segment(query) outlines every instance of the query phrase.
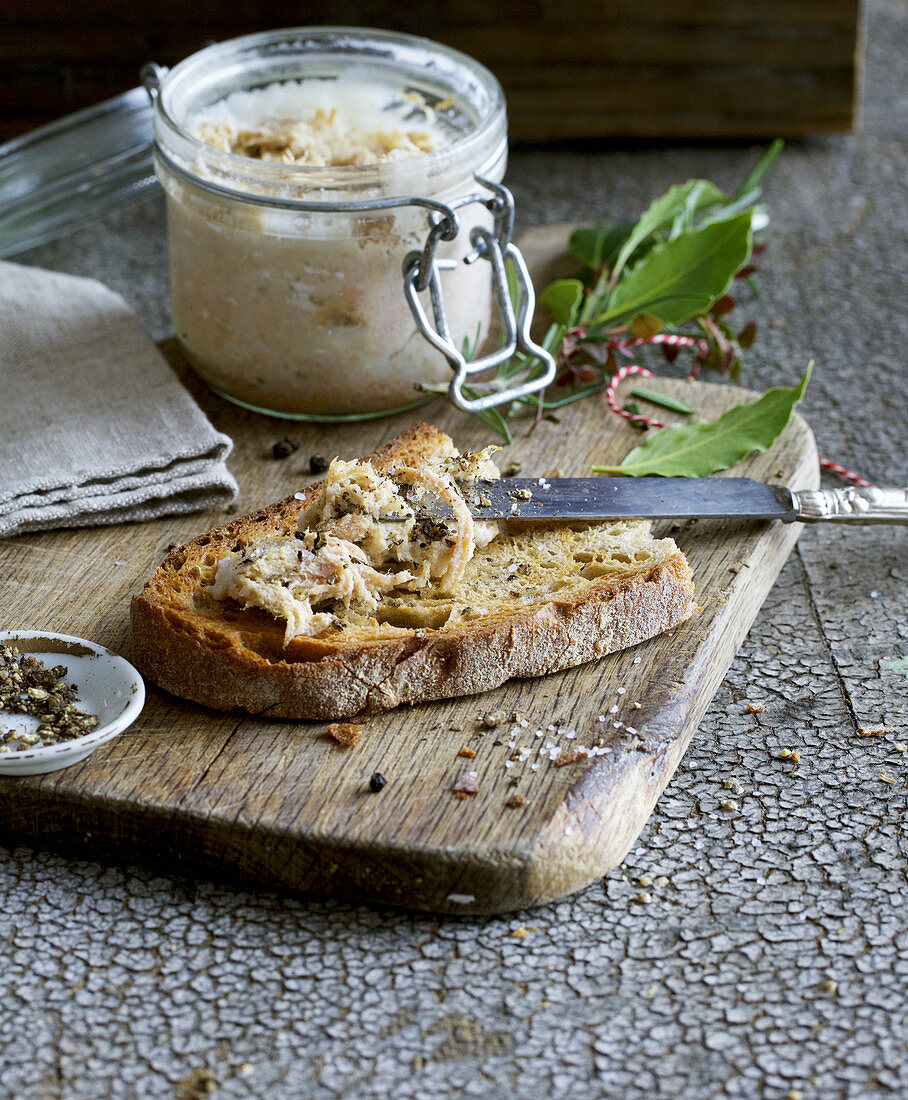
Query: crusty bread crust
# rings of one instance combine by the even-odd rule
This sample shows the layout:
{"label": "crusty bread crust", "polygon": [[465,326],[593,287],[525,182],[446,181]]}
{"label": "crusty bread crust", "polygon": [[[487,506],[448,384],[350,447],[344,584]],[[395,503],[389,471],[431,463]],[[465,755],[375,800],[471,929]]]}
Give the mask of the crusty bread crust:
{"label": "crusty bread crust", "polygon": [[[196,597],[226,549],[282,531],[292,533],[304,501],[291,497],[220,527],[171,552],[132,603],[132,659],[145,676],[169,692],[219,710],[240,709],[270,718],[333,719],[388,710],[401,705],[489,691],[510,679],[534,677],[572,667],[638,643],[682,622],[696,610],[691,570],[680,552],[650,568],[595,580],[581,590],[503,609],[441,629],[396,630],[391,637],[371,638],[355,631],[326,639],[304,638],[282,646],[283,627],[260,612],[198,608]],[[371,457],[379,470],[404,459],[413,462],[432,457],[447,438],[426,425],[418,423]]]}

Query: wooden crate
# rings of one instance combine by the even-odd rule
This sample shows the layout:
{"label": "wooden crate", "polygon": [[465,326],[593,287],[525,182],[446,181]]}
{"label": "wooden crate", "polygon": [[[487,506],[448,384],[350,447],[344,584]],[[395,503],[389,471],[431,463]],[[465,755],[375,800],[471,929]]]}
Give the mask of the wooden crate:
{"label": "wooden crate", "polygon": [[282,0],[238,0],[228,7],[218,0],[179,0],[167,5],[140,0],[126,6],[107,0],[84,0],[77,8],[66,0],[6,0],[0,11],[0,60],[9,76],[0,87],[0,140],[136,85],[139,66],[148,59],[170,65],[208,42],[268,28],[309,24],[343,24],[381,27],[430,36],[474,55],[493,70],[507,91],[513,140],[548,141],[561,139],[691,137],[727,138],[789,136],[851,128],[855,124],[861,36],[859,0],[530,0],[519,4],[502,0],[441,0],[433,4],[405,5],[389,0],[323,0],[295,5]]}

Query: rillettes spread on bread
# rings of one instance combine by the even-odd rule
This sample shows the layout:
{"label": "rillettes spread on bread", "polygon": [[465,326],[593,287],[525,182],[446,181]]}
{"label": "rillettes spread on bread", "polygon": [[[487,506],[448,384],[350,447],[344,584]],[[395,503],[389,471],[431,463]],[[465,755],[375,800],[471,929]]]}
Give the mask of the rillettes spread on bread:
{"label": "rillettes spread on bread", "polygon": [[[499,524],[474,521],[463,494],[478,477],[498,477],[498,471],[487,455],[496,448],[462,457],[453,452],[418,467],[400,466],[381,474],[368,460],[333,460],[317,495],[302,508],[294,538],[269,538],[222,559],[210,593],[215,599],[235,599],[245,607],[259,607],[286,621],[285,640],[344,628],[345,622],[334,610],[351,614],[376,612],[381,601],[394,593],[431,591],[434,596],[452,595],[477,547],[486,547],[499,533]],[[432,508],[439,502],[450,510],[450,519]]]}
{"label": "rillettes spread on bread", "polygon": [[420,423],[365,460],[333,462],[323,483],[219,528],[171,552],[133,603],[133,657],[146,675],[170,692],[220,709],[241,708],[258,713],[295,718],[333,718],[389,709],[400,704],[486,691],[511,678],[535,676],[574,666],[636,643],[677,625],[696,611],[690,568],[672,539],[652,539],[648,521],[498,524],[473,521],[465,496],[476,476],[496,475],[487,451],[459,457],[448,437]]}

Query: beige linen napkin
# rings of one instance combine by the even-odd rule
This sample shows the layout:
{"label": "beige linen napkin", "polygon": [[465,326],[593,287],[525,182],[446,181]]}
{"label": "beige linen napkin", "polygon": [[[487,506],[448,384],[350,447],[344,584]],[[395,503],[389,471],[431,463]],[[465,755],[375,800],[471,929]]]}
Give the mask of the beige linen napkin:
{"label": "beige linen napkin", "polygon": [[233,500],[238,487],[224,462],[233,442],[213,428],[119,295],[96,281],[0,261],[0,536],[53,528],[137,521],[207,508]]}

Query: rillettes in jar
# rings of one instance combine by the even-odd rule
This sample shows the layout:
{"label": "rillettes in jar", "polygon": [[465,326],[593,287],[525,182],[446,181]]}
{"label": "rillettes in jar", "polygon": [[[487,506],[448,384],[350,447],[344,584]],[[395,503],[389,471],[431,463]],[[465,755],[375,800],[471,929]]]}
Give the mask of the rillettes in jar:
{"label": "rillettes in jar", "polygon": [[[420,38],[378,31],[320,28],[263,33],[208,47],[155,80],[155,164],[167,196],[173,320],[177,335],[193,368],[222,396],[258,411],[302,419],[337,420],[384,415],[424,401],[417,387],[448,382],[449,364],[418,331],[404,292],[401,266],[408,254],[424,248],[435,208],[456,204],[477,191],[477,178],[499,183],[506,165],[506,118],[502,90],[489,72],[467,56]],[[455,344],[487,337],[492,313],[490,265],[460,262],[472,249],[470,229],[493,229],[493,213],[476,201],[455,240],[438,242],[435,259],[455,261],[443,276],[447,321]]]}

